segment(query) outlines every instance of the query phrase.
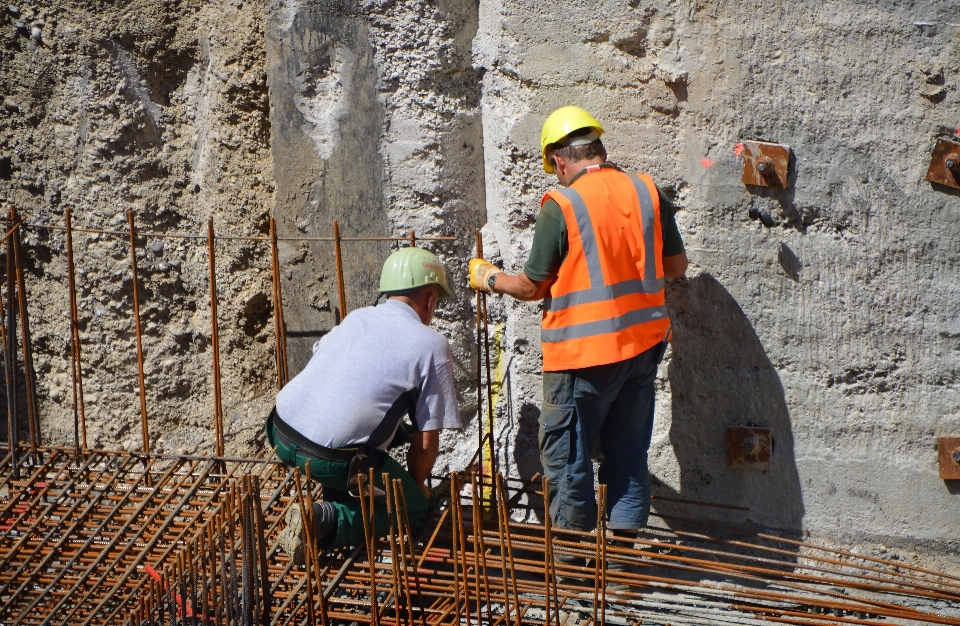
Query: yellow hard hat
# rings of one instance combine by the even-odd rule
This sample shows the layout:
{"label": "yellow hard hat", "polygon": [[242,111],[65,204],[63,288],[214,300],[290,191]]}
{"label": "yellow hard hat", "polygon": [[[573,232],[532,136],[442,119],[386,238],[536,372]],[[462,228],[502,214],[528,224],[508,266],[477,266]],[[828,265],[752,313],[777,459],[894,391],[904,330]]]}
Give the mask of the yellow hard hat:
{"label": "yellow hard hat", "polygon": [[562,143],[561,140],[577,130],[588,128],[596,129],[597,133],[584,143],[592,142],[601,136],[604,131],[599,122],[587,111],[577,106],[566,106],[552,112],[544,123],[541,134],[541,149],[543,160],[543,166],[546,173],[553,174],[554,170],[548,159],[547,148],[553,144]]}

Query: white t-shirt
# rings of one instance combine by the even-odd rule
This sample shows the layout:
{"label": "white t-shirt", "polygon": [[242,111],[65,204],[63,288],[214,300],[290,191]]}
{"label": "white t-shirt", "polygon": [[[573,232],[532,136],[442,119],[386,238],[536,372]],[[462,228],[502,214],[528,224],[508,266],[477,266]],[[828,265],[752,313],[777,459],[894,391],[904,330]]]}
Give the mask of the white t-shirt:
{"label": "white t-shirt", "polygon": [[309,440],[329,448],[349,447],[365,443],[383,450],[390,443],[402,418],[410,407],[414,425],[420,432],[443,429],[460,429],[461,425],[453,379],[450,345],[443,335],[423,324],[416,312],[400,300],[388,300],[378,306],[356,309],[313,346],[313,356],[305,368],[277,394],[276,411],[284,422]]}

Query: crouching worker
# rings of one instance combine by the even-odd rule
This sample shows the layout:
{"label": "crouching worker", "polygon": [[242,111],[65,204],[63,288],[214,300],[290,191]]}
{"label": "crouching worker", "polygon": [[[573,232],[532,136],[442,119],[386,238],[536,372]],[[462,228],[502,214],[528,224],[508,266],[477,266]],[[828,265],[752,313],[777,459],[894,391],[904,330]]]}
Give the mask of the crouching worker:
{"label": "crouching worker", "polygon": [[[444,267],[433,253],[410,246],[393,253],[383,266],[379,290],[388,297],[381,305],[354,310],[313,346],[313,356],[305,368],[278,393],[275,409],[266,422],[267,440],[284,464],[304,470],[308,458],[313,479],[323,485],[324,500],[313,504],[316,541],[322,551],[364,543],[363,521],[356,475],[374,470],[376,488],[383,489],[382,474],[401,480],[411,527],[415,530],[424,526],[428,505],[427,483],[438,454],[440,429],[461,429],[453,379],[450,347],[445,337],[429,327],[439,299],[451,297]],[[280,545],[295,562],[303,563],[305,539],[299,506],[290,506]],[[405,469],[385,452],[407,414],[414,427]],[[388,533],[389,523],[382,492],[376,492],[375,531],[378,536]]]}

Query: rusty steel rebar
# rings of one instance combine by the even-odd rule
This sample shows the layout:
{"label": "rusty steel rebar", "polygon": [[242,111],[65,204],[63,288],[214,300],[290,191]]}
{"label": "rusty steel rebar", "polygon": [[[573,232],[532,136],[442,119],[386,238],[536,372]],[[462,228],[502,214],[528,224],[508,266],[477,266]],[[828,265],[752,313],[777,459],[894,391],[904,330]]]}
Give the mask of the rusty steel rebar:
{"label": "rusty steel rebar", "polygon": [[217,290],[216,267],[216,260],[213,217],[208,218],[208,241],[210,308],[211,322],[212,372],[214,404],[215,454],[219,457],[224,456],[224,435],[221,384]]}
{"label": "rusty steel rebar", "polygon": [[[16,228],[12,236],[17,287],[16,291],[20,324],[23,358],[23,372],[27,403],[28,423],[31,448],[35,450],[40,443],[40,434],[39,417],[36,393],[36,385],[32,354],[32,347],[24,272],[24,263],[22,243],[20,235],[20,228]],[[12,214],[13,221],[18,221],[15,207]]]}
{"label": "rusty steel rebar", "polygon": [[[483,346],[482,337],[483,315],[482,303],[483,291],[477,290],[475,295],[477,346],[476,380],[477,396],[477,427],[478,435],[477,454],[479,467],[483,469],[483,448],[484,442],[483,415],[482,407],[483,403]],[[475,253],[478,258],[482,258],[483,251],[480,231],[477,229],[475,235]]]}
{"label": "rusty steel rebar", "polygon": [[342,322],[348,313],[347,309],[345,291],[343,267],[342,258],[340,230],[338,220],[333,220],[333,235],[335,258],[335,268],[337,280],[337,287],[339,311],[339,322]]}
{"label": "rusty steel rebar", "polygon": [[[6,334],[4,365],[5,369],[7,412],[8,417],[7,434],[12,476],[17,480],[20,476],[20,467],[18,450],[19,440],[19,425],[17,383],[16,346],[16,312],[15,305],[16,291],[14,249],[14,242],[11,232],[6,237],[6,279],[7,295],[6,318]],[[14,210],[10,208],[8,220],[14,225],[10,230],[15,232],[19,227]]]}
{"label": "rusty steel rebar", "polygon": [[[385,486],[385,503],[389,525],[388,542],[390,549],[390,559],[392,578],[392,589],[387,599],[388,603],[392,595],[395,612],[398,618],[404,606],[401,597],[405,599],[405,595],[402,591],[402,585],[400,571],[400,562],[397,544],[397,538],[400,531],[398,528],[399,522],[394,505],[395,492],[388,472],[383,472],[381,478]],[[412,624],[412,613],[408,621]],[[409,604],[406,609],[410,610]]]}
{"label": "rusty steel rebar", "polygon": [[[703,588],[726,597],[742,599],[733,602],[744,615],[760,615],[777,619],[807,618],[812,623],[838,623],[875,624],[871,606],[859,605],[860,599],[837,598],[813,603],[821,611],[804,613],[792,609],[782,603],[800,601],[802,596],[780,592],[768,592],[706,584]],[[330,611],[331,619],[369,623],[376,619],[370,609],[370,576],[355,570],[352,572],[341,567],[335,578],[342,594],[332,599],[335,606]],[[418,598],[433,598],[420,610],[424,620],[429,616],[432,624],[452,624],[457,605],[455,598],[459,585],[454,585],[456,578],[453,569],[425,569],[426,579],[417,583]],[[531,607],[551,611],[551,623],[564,621],[563,614],[576,608],[568,602],[577,597],[583,598],[586,587],[559,583],[547,603],[543,585],[535,585],[530,579],[520,579],[518,587],[525,596],[515,604],[516,621],[521,621]],[[397,581],[397,568],[404,570],[404,551],[399,547],[405,536],[399,519],[394,527],[398,536],[394,538],[394,547],[386,547],[391,557],[399,559],[399,563],[378,563],[375,558],[374,576],[377,592],[385,587],[391,590],[387,602],[394,598],[395,619],[411,623],[413,616],[409,609],[413,606],[406,599],[403,583]],[[466,537],[463,547],[476,546],[464,555],[459,554],[459,549],[449,551],[449,556],[431,557],[424,562],[440,565],[448,559],[451,565],[462,561],[464,557],[476,563],[479,551],[496,562],[503,574],[489,578],[500,589],[510,589],[506,583],[508,557],[502,552],[490,554],[490,548],[480,548],[483,539]],[[672,578],[656,575],[635,577],[627,574],[619,574],[617,580],[664,590],[672,589],[693,591],[704,585],[688,579]],[[517,544],[528,552],[538,546],[545,562],[548,549],[545,535],[534,532],[540,525],[525,525],[513,523],[506,526],[516,526],[520,534],[510,540],[510,544]],[[893,618],[936,623],[954,623],[953,618],[921,613],[904,608],[880,608],[874,610],[879,614]],[[596,549],[576,541],[565,540],[568,531],[558,531],[561,537],[550,542],[560,554],[591,554]],[[516,571],[532,572],[542,568],[543,563],[526,557],[514,564]],[[633,554],[645,554],[642,550],[619,547],[614,549],[615,558],[621,560]],[[587,572],[595,572],[596,564],[586,568],[564,567],[564,573],[577,575],[582,570],[584,579]],[[446,536],[451,541],[460,534],[455,524],[449,533],[432,532],[431,539]],[[276,624],[291,623],[294,614],[289,612],[290,603],[285,603],[286,609],[281,610],[284,616]],[[396,483],[389,496],[394,511],[399,511]],[[466,610],[471,610],[473,601],[480,589],[468,590]],[[494,617],[496,623],[509,623],[511,616],[509,610]],[[513,597],[504,590],[503,595],[490,599],[494,605]],[[605,612],[612,611],[622,617],[622,609],[608,606],[604,604],[599,609]],[[496,531],[480,531],[486,536],[506,537],[499,527]],[[497,498],[502,512],[506,511],[507,493]],[[632,592],[622,595],[621,602],[632,602],[637,594]],[[475,566],[471,577],[480,585],[483,572],[477,573]],[[364,480],[364,506],[367,507],[367,488],[370,480]],[[465,572],[468,585],[471,574],[469,566]],[[456,503],[451,504],[456,519]],[[597,493],[602,506],[603,494]],[[601,520],[600,529],[602,534],[604,524]],[[475,506],[471,515],[478,514]],[[441,516],[440,525],[447,516]],[[329,565],[323,571],[332,571]],[[643,558],[656,558],[646,554]],[[595,533],[591,541],[596,541]]]}
{"label": "rusty steel rebar", "polygon": [[277,390],[281,390],[288,380],[286,346],[286,335],[283,314],[282,288],[276,225],[275,219],[271,216],[270,221],[270,243],[272,267],[273,302],[273,317],[275,332],[275,351],[277,375]]}
{"label": "rusty steel rebar", "polygon": [[304,500],[301,484],[299,468],[294,468],[294,475],[298,504],[301,516],[301,523],[303,527],[306,541],[306,546],[303,548],[304,552],[304,562],[306,570],[306,580],[308,604],[308,622],[310,626],[316,626],[316,621],[314,595],[314,586],[311,574],[311,566],[314,559],[314,554],[313,531],[309,522],[310,519],[307,512],[307,505]]}
{"label": "rusty steel rebar", "polygon": [[598,514],[595,531],[596,539],[594,571],[594,606],[593,617],[594,623],[600,626],[604,626],[605,622],[606,592],[606,582],[605,578],[606,570],[606,485],[600,483],[598,492],[597,503]]}
{"label": "rusty steel rebar", "polygon": [[480,590],[480,577],[483,581],[483,604],[486,609],[488,623],[493,624],[489,576],[487,572],[486,551],[483,539],[484,530],[483,525],[484,508],[480,505],[481,495],[481,485],[476,473],[472,473],[471,496],[472,501],[471,516],[474,550],[474,565],[477,578],[476,592],[477,598],[477,616],[479,622],[480,616],[481,597]]}
{"label": "rusty steel rebar", "polygon": [[[395,242],[409,240],[409,235],[399,235],[395,236],[375,236],[341,237],[342,242]],[[161,232],[146,232],[139,235],[149,238],[195,240],[206,240],[206,235]],[[124,231],[88,228],[75,228],[74,232],[113,236],[125,238],[128,233]],[[217,240],[261,242],[270,242],[270,236],[226,236],[220,235]],[[334,237],[279,237],[278,241],[331,242],[335,241]],[[22,227],[37,230],[65,230],[65,226],[53,224],[39,224],[23,222]],[[457,241],[457,236],[434,236],[432,237],[417,237],[423,241]],[[0,222],[12,223],[8,217],[6,220],[0,219]]]}
{"label": "rusty steel rebar", "polygon": [[[509,522],[503,527],[488,531],[476,526],[482,519],[475,519],[472,536],[464,536],[463,549],[450,550],[448,558],[444,546],[460,533],[460,528],[455,525],[450,532],[444,532],[441,527],[446,516],[440,515],[439,525],[431,535],[430,546],[436,546],[435,540],[440,540],[439,547],[424,548],[424,557],[428,556],[426,550],[432,550],[434,554],[425,560],[412,557],[412,561],[421,565],[413,572],[418,575],[425,574],[426,578],[418,581],[414,588],[423,596],[438,600],[426,603],[420,614],[429,615],[431,620],[438,619],[450,619],[455,611],[454,598],[459,585],[454,586],[455,578],[452,570],[434,569],[431,563],[439,565],[447,558],[450,564],[472,562],[473,567],[467,566],[463,570],[470,606],[464,607],[472,613],[475,605],[484,618],[485,608],[474,604],[478,596],[484,604],[486,597],[485,579],[490,582],[491,607],[509,602],[513,607],[514,616],[508,611],[493,619],[509,622],[518,615],[523,615],[532,605],[551,612],[551,622],[562,621],[561,613],[568,610],[567,603],[570,599],[592,591],[578,583],[563,582],[551,587],[550,602],[546,603],[544,583],[534,584],[531,580],[517,577],[516,572],[544,572],[544,564],[549,564],[548,552],[570,555],[595,555],[597,537],[596,533],[578,533],[573,531],[559,530],[551,533],[551,540],[547,543],[543,525]],[[702,588],[712,593],[740,599],[740,603],[758,603],[809,602],[809,606],[819,608],[818,619],[825,620],[823,611],[844,613],[843,620],[854,620],[845,623],[868,623],[872,620],[850,617],[855,611],[867,615],[875,614],[892,618],[938,623],[956,623],[956,618],[931,615],[887,601],[883,602],[843,594],[819,592],[818,596],[810,600],[804,598],[815,593],[815,589],[808,587],[790,587],[790,580],[785,580],[786,585],[778,582],[772,590],[731,587],[708,582],[698,583],[687,579],[668,576],[658,572],[671,570],[707,573],[713,572],[724,577],[739,576],[752,585],[764,579],[768,585],[771,581],[769,575],[764,578],[758,577],[759,572],[748,563],[746,568],[738,565],[734,554],[715,550],[705,552],[697,546],[659,542],[650,546],[638,540],[638,548],[633,548],[633,539],[614,539],[614,547],[610,548],[613,559],[620,561],[626,560],[642,567],[653,567],[649,574],[617,573],[616,582],[626,582],[636,589],[647,587],[664,590],[671,589],[691,591]],[[256,567],[263,561],[248,554],[248,565],[241,568],[244,548],[248,553],[261,550],[251,538],[259,534],[252,531],[255,520],[250,513],[253,502],[262,498],[252,498],[251,479],[244,478],[241,485],[232,488],[229,507],[233,519],[237,525],[235,541],[227,540],[225,546],[226,553],[232,553],[239,559],[236,566],[226,565],[224,570],[228,589],[233,583],[229,581],[236,579],[239,589],[246,589],[245,594],[237,595],[239,605],[224,608],[234,616],[247,615],[252,597],[264,599],[265,594],[251,595],[251,583],[258,581]],[[336,606],[331,615],[353,615],[352,620],[364,622],[373,618],[359,608],[368,600],[370,585],[370,575],[359,575],[341,567],[338,573],[340,589],[349,590],[351,600],[345,597],[334,598]],[[405,583],[401,583],[398,589],[394,584],[395,580],[391,564],[381,563],[374,557],[374,576],[377,592],[383,588],[396,589],[397,598],[401,603],[394,607],[410,622],[410,609],[414,604],[406,601]],[[186,580],[187,590],[191,602],[194,595],[201,599],[207,596],[195,581],[205,578],[210,578],[211,574],[202,574],[204,570],[198,563],[197,552],[192,545],[187,556],[187,566],[180,568]],[[530,551],[539,551],[542,557],[534,556],[533,560],[528,556],[512,562],[509,554],[505,554],[503,548],[498,552],[495,546],[498,540],[509,544],[508,552],[515,546],[521,547],[529,556]],[[564,565],[562,574],[585,579],[593,577],[596,583],[596,563],[588,567],[580,568]],[[35,481],[46,475],[60,463],[64,463],[72,457],[59,456],[58,452],[50,455],[52,460],[45,462],[46,469],[37,471]],[[279,576],[287,576],[292,573],[286,565],[282,570],[275,567],[269,569],[274,585],[280,584]],[[510,499],[505,489],[501,486],[502,495],[498,495],[498,511],[502,514],[507,513],[506,504]],[[777,616],[786,614],[779,608],[762,605],[755,609],[762,613]],[[845,580],[858,580],[847,572],[843,581],[837,578],[817,578],[834,586],[843,585]],[[202,480],[204,476],[211,476],[211,471],[188,470],[184,473],[175,472],[175,475],[197,476]],[[280,487],[277,487],[265,506],[276,505],[282,501]],[[45,497],[42,493],[51,493],[52,487],[46,486],[35,496],[31,496],[31,502],[40,503]],[[405,573],[406,549],[401,549],[399,543],[395,552]],[[69,482],[67,467],[60,467],[59,477],[52,482],[59,484],[61,480]],[[402,530],[406,525],[396,526],[399,542],[406,542],[408,533]],[[94,482],[86,482],[81,478],[83,488],[76,494],[82,499],[84,493],[90,493],[89,488]],[[263,528],[269,528],[271,533],[279,529],[278,522],[267,519]],[[71,516],[70,510],[80,510],[75,507],[68,509],[58,509],[54,516]],[[397,512],[401,510],[395,484],[392,492]],[[519,598],[508,590],[515,584],[526,599]],[[279,593],[282,605],[287,593],[282,586],[272,589]],[[131,455],[123,455],[127,464],[135,464],[138,457]],[[146,522],[152,528],[157,528],[163,516],[156,516],[154,522]],[[483,565],[477,566],[477,562],[481,555],[487,560],[486,577]],[[279,467],[274,464],[262,464],[263,472],[277,471],[269,469]],[[956,602],[960,595],[945,592],[944,597]],[[623,594],[627,602],[632,598],[638,598],[636,591]],[[888,586],[874,588],[886,593],[898,591]],[[34,559],[48,548],[32,543],[40,546],[39,550],[33,549]],[[473,493],[479,493],[478,476],[474,476]],[[511,481],[514,490],[522,487],[523,481]],[[320,574],[327,577],[331,571],[329,563]],[[275,511],[269,519],[278,520],[281,516],[281,511]],[[464,520],[467,515],[457,515],[457,506],[453,505],[454,516]],[[493,479],[494,484],[505,482],[501,474]],[[603,509],[603,493],[598,493],[599,507]],[[152,595],[154,587],[147,585],[141,587]],[[164,490],[168,483],[160,480],[156,485]],[[491,547],[486,545],[485,537],[490,537],[494,542]],[[470,512],[471,516],[480,514],[475,505]],[[529,594],[539,594],[540,600],[529,599]],[[366,488],[370,482],[365,482],[365,506],[368,502]],[[183,509],[172,507],[166,510],[172,513]],[[782,576],[782,571],[772,571],[766,573]],[[283,618],[292,617],[289,611],[290,604],[286,604],[288,611]],[[604,530],[602,519],[598,530],[602,535]],[[97,603],[84,601],[84,606],[90,607]],[[660,554],[664,547],[670,548],[671,552]],[[692,555],[702,555],[694,557],[682,555],[685,550]],[[100,462],[95,459],[91,459],[92,466]],[[911,589],[903,589],[907,596],[911,593]],[[107,608],[107,616],[116,614]],[[98,458],[109,456],[97,452]],[[139,485],[144,488],[145,482],[142,478]],[[362,588],[368,590],[357,597]],[[46,519],[46,515],[31,520]],[[242,601],[245,596],[248,602],[245,606]],[[306,610],[304,604],[294,603]],[[112,561],[106,560],[103,565],[109,565]],[[653,528],[653,532],[667,533]],[[356,587],[356,583],[362,581],[361,587]],[[237,497],[242,489],[243,498]],[[128,551],[129,558],[133,556],[132,551]],[[423,565],[428,565],[429,569],[423,570]],[[113,469],[124,471],[121,466]],[[94,491],[103,488],[94,486]],[[183,584],[178,578],[177,585]],[[206,554],[210,550],[200,550]],[[135,583],[131,589],[138,588]],[[221,515],[218,520],[225,519]],[[33,520],[35,526],[39,523]],[[474,585],[472,590],[468,585]],[[443,597],[449,597],[449,602]],[[282,620],[276,623],[286,623]],[[83,524],[74,524],[78,527]]]}
{"label": "rusty steel rebar", "polygon": [[[373,481],[373,468],[369,468],[369,475],[361,473],[357,475],[357,486],[361,508],[361,515],[367,554],[369,572],[370,606],[371,624],[375,626],[379,625],[379,611],[377,591],[374,519],[374,495],[375,487]],[[367,492],[368,488],[370,493],[368,504]]]}
{"label": "rusty steel rebar", "polygon": [[[0,240],[0,244],[7,242],[20,227],[23,222],[16,222],[4,235]],[[6,350],[7,336],[7,332],[5,323],[0,324],[0,343],[1,341],[4,352]],[[0,298],[0,319],[5,319],[5,308],[2,302],[2,298]]]}
{"label": "rusty steel rebar", "polygon": [[68,288],[70,300],[70,336],[71,358],[72,401],[76,447],[84,451],[88,450],[83,387],[83,376],[76,289],[74,256],[72,234],[72,207],[68,205],[65,209],[65,244],[67,255],[67,266]]}
{"label": "rusty steel rebar", "polygon": [[150,444],[145,384],[143,351],[140,314],[136,246],[137,231],[134,222],[133,210],[128,210],[128,216],[130,249],[134,322],[136,338],[136,351],[137,359],[142,439],[142,450],[146,453],[150,453]]}

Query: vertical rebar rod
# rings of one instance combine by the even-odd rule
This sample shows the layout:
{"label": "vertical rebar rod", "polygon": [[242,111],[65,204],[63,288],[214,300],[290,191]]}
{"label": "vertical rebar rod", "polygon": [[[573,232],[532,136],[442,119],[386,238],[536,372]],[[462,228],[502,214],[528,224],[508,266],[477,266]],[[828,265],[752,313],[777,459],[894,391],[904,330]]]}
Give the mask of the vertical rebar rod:
{"label": "vertical rebar rod", "polygon": [[[370,600],[371,622],[373,626],[379,626],[379,612],[377,596],[376,581],[374,535],[374,513],[373,509],[374,499],[374,488],[371,467],[369,476],[362,473],[358,475],[358,491],[361,508],[361,517],[363,521],[365,539],[370,576]],[[369,505],[366,492],[368,487],[370,491]]]}
{"label": "vertical rebar rod", "polygon": [[342,263],[341,244],[341,236],[338,221],[334,219],[333,224],[333,232],[335,248],[335,260],[337,280],[338,300],[340,312],[339,321],[342,321],[348,313],[346,304],[344,278]]}
{"label": "vertical rebar rod", "polygon": [[[20,319],[25,387],[27,398],[28,422],[31,448],[35,450],[40,443],[39,430],[39,421],[32,355],[32,347],[26,298],[25,281],[23,268],[24,264],[22,244],[20,234],[21,229],[17,228],[14,232],[14,257],[16,269],[18,307]],[[14,219],[18,218],[14,208]]]}
{"label": "vertical rebar rod", "polygon": [[409,240],[411,248],[416,246],[416,237],[415,230],[411,229],[409,233]]}
{"label": "vertical rebar rod", "polygon": [[65,211],[68,285],[70,300],[70,327],[71,369],[75,439],[78,449],[88,450],[85,416],[85,410],[83,392],[83,378],[78,316],[72,234],[72,207],[67,206]]}
{"label": "vertical rebar rod", "polygon": [[129,209],[128,216],[132,279],[133,302],[136,339],[141,418],[141,422],[143,445],[143,452],[150,453],[150,445],[145,387],[142,338],[141,331],[136,250],[136,230],[133,211]]}
{"label": "vertical rebar rod", "polygon": [[[2,347],[4,351],[6,350],[7,338],[7,331],[5,322],[0,324],[0,341],[2,341]],[[4,307],[2,297],[0,297],[0,319],[5,320],[6,318],[6,307]],[[12,237],[12,228],[7,234],[4,241],[10,237]],[[18,225],[13,227],[15,228],[19,227]]]}
{"label": "vertical rebar rod", "polygon": [[516,626],[521,626],[521,616],[520,605],[514,560],[512,546],[512,541],[509,524],[510,520],[502,473],[496,473],[496,495],[498,508],[501,512],[501,516],[503,528],[504,539],[506,546],[509,569],[511,577],[511,588],[514,601],[515,613],[515,622]]}
{"label": "vertical rebar rod", "polygon": [[[195,626],[198,614],[197,590],[197,570],[194,565],[193,556],[193,542],[187,542],[185,547],[186,551],[186,560],[189,572],[189,581],[190,607],[192,611],[191,622]],[[187,602],[185,597],[184,602]]]}
{"label": "vertical rebar rod", "polygon": [[[545,587],[545,624],[551,624],[552,600],[556,593],[555,570],[553,559],[552,540],[552,522],[549,509],[549,481],[547,477],[543,475],[542,484],[544,507],[544,565]],[[557,622],[559,625],[559,616],[557,616]]]}
{"label": "vertical rebar rod", "polygon": [[603,508],[600,507],[598,501],[598,508],[595,533],[594,576],[593,615],[593,621],[594,625],[600,625],[599,610],[601,580],[603,575],[601,553],[603,551],[605,542],[605,536],[602,532],[602,522],[604,515]]}
{"label": "vertical rebar rod", "polygon": [[222,617],[228,625],[234,622],[232,604],[229,600],[229,596],[231,588],[228,583],[228,565],[226,555],[226,530],[227,517],[224,510],[221,519],[218,546],[219,553],[218,557],[218,561],[220,565],[220,606],[218,606],[218,622]]}
{"label": "vertical rebar rod", "polygon": [[218,590],[219,576],[218,564],[222,569],[222,564],[218,559],[218,533],[223,531],[218,523],[221,518],[221,513],[219,512],[207,521],[208,539],[207,545],[209,569],[211,600],[212,606],[208,611],[215,625],[222,626],[222,591]]}
{"label": "vertical rebar rod", "polygon": [[[455,504],[454,498],[459,498],[459,489],[456,472],[451,471],[449,479],[450,483],[450,503],[449,508],[452,512],[451,516],[451,535],[452,539],[450,555],[453,568],[454,588],[455,610],[455,623],[459,625],[461,611],[459,559],[458,558],[459,553],[458,508]],[[463,572],[464,578],[467,572]],[[469,618],[467,621],[469,626]]]}
{"label": "vertical rebar rod", "polygon": [[[505,534],[506,523],[504,520],[502,507],[500,506],[501,494],[499,488],[499,481],[495,481],[495,498],[497,501],[496,512],[497,510],[497,531],[498,539],[502,588],[504,608],[504,621],[506,624],[509,620],[511,611],[511,605],[508,585],[510,578],[510,574],[507,568],[507,556]],[[496,480],[501,477],[500,473],[496,473]]]}
{"label": "vertical rebar rod", "polygon": [[220,361],[218,321],[216,265],[213,216],[208,219],[208,243],[210,298],[211,330],[212,346],[212,363],[214,403],[215,453],[218,457],[224,457],[224,440]]}
{"label": "vertical rebar rod", "polygon": [[[490,461],[490,469],[489,474],[491,478],[497,470],[497,462],[494,441],[494,413],[492,385],[489,333],[489,319],[487,307],[487,298],[486,293],[478,292],[481,296],[483,328],[485,372],[486,376],[487,410],[488,423],[487,427],[488,449]],[[478,258],[483,258],[482,232],[478,229],[476,233]]]}
{"label": "vertical rebar rod", "polygon": [[[261,626],[270,626],[271,616],[272,598],[266,554],[266,527],[260,489],[260,478],[254,474],[251,486],[253,494],[253,500],[256,506],[256,538],[258,554],[258,558],[260,565],[262,606],[261,615]],[[324,614],[321,614],[321,621],[325,626],[326,622]],[[324,604],[323,597],[320,604]]]}
{"label": "vertical rebar rod", "polygon": [[[201,525],[200,530],[196,537],[196,544],[197,570],[199,574],[200,598],[200,604],[202,608],[203,617],[202,622],[205,626],[209,626],[209,591],[207,571],[207,551],[205,539],[206,537],[206,527]],[[197,610],[195,600],[195,611]]]}
{"label": "vertical rebar rod", "polygon": [[243,532],[243,539],[241,556],[243,565],[243,586],[244,626],[254,626],[254,622],[257,603],[256,591],[257,587],[255,579],[256,575],[258,554],[254,546],[255,522],[249,486],[249,475],[245,475],[243,479],[241,505],[241,524]]}
{"label": "vertical rebar rod", "polygon": [[[7,338],[4,363],[5,367],[8,417],[8,430],[7,434],[11,459],[12,473],[15,479],[20,479],[20,471],[18,459],[19,427],[18,421],[16,357],[16,314],[15,303],[16,293],[14,249],[14,240],[10,236],[7,240],[6,261],[7,302],[6,315],[6,332]],[[8,214],[9,223],[16,224],[16,212],[11,208]]]}
{"label": "vertical rebar rod", "polygon": [[214,593],[215,609],[215,618],[217,626],[223,626],[227,618],[226,595],[226,590],[223,585],[225,580],[225,565],[221,557],[220,547],[224,538],[223,522],[223,511],[215,519],[214,532],[211,537],[213,541],[210,551],[210,557],[213,568],[211,585]]}
{"label": "vertical rebar rod", "polygon": [[176,575],[174,580],[179,582],[179,589],[178,608],[180,616],[180,622],[186,626],[187,622],[189,603],[187,588],[187,569],[184,557],[184,552],[179,552],[175,561],[177,565]]}
{"label": "vertical rebar rod", "polygon": [[391,557],[392,593],[394,601],[394,610],[396,623],[399,624],[402,606],[401,595],[400,562],[397,547],[397,538],[399,534],[399,515],[395,507],[395,496],[392,482],[389,473],[383,472],[382,476],[385,494],[385,502],[389,524],[388,541]]}
{"label": "vertical rebar rod", "polygon": [[[312,570],[317,578],[316,583],[319,592],[318,596],[319,602],[320,620],[321,626],[328,626],[328,615],[326,602],[326,598],[323,591],[323,577],[319,562],[320,554],[320,548],[318,544],[318,538],[314,535],[311,541],[310,546],[312,550],[308,558],[313,559],[311,564]],[[309,458],[304,461],[304,475],[307,498],[307,517],[305,522],[313,533],[316,527],[314,515],[313,502],[313,490],[311,481],[312,477],[311,465],[311,461]]]}
{"label": "vertical rebar rod", "polygon": [[274,318],[275,334],[275,351],[277,367],[277,387],[278,391],[287,383],[286,337],[283,314],[282,291],[276,224],[275,219],[270,217],[270,242],[271,246]]}
{"label": "vertical rebar rod", "polygon": [[[478,440],[478,463],[482,472],[484,462],[483,445],[484,445],[483,408],[483,351],[484,345],[482,340],[483,310],[482,304],[483,292],[478,290],[476,294],[476,321],[477,343],[477,371],[476,375],[477,395],[477,418]],[[476,248],[475,253],[478,259],[483,257],[481,233],[478,228],[476,232]]]}
{"label": "vertical rebar rod", "polygon": [[451,506],[454,510],[455,515],[454,518],[456,524],[453,532],[458,534],[457,543],[459,546],[459,555],[451,555],[455,558],[459,557],[461,572],[463,576],[464,586],[463,590],[464,612],[467,626],[471,623],[470,601],[471,595],[470,591],[469,572],[469,568],[467,560],[467,555],[465,525],[460,494],[460,485],[458,480],[454,481],[452,476],[451,481]]}
{"label": "vertical rebar rod", "polygon": [[599,588],[600,592],[600,619],[599,626],[605,626],[606,592],[606,570],[607,566],[606,559],[606,508],[607,484],[600,484],[598,496],[598,522],[596,532],[598,536],[599,549],[597,557],[600,564],[599,568],[600,574]]}
{"label": "vertical rebar rod", "polygon": [[490,588],[487,570],[485,548],[483,538],[483,510],[481,504],[481,481],[475,472],[472,476],[473,483],[472,488],[472,509],[471,522],[474,541],[474,551],[475,569],[477,576],[477,598],[478,602],[477,613],[478,624],[480,620],[480,579],[482,575],[484,598],[487,614],[488,624],[493,624],[491,609]]}
{"label": "vertical rebar rod", "polygon": [[[393,480],[394,486],[395,502],[398,512],[398,525],[401,529],[400,535],[401,541],[401,566],[403,585],[408,612],[409,624],[413,626],[412,607],[412,596],[408,572],[407,549],[409,547],[409,564],[413,564],[415,560],[415,552],[402,482],[399,478]],[[427,626],[426,619],[426,610],[424,603],[418,567],[414,567],[413,572],[417,592],[416,595],[420,610],[421,626]]]}

